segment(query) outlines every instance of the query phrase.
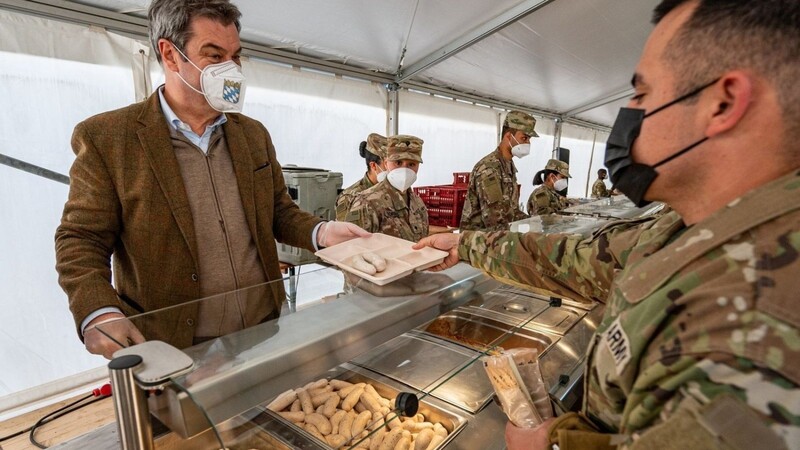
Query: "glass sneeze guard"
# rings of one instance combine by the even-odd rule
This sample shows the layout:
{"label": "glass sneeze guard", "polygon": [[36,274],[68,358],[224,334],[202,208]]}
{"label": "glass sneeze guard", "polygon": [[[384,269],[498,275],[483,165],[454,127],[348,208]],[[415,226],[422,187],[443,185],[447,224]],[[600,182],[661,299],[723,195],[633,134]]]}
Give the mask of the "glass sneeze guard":
{"label": "glass sneeze guard", "polygon": [[[174,306],[160,310],[98,325],[97,330],[111,337],[127,335],[119,330],[133,325],[147,338],[152,327],[173,322],[188,309],[197,313],[195,344],[182,350],[194,361],[190,371],[170,377],[170,383],[151,392],[148,398],[151,413],[182,437],[187,438],[214,427],[215,435],[224,440],[224,429],[231,429],[230,419],[246,414],[256,405],[265,404],[287,390],[303,386],[350,359],[469,301],[474,295],[491,290],[498,285],[481,272],[463,263],[441,273],[419,272],[385,286],[378,286],[351,276],[346,277],[335,268],[322,268],[301,273],[294,292],[298,312],[291,312],[285,304],[281,316],[273,319],[269,316],[271,299],[289,292],[289,278]],[[120,337],[120,346],[127,347],[131,343]],[[222,430],[216,426],[225,423]]]}

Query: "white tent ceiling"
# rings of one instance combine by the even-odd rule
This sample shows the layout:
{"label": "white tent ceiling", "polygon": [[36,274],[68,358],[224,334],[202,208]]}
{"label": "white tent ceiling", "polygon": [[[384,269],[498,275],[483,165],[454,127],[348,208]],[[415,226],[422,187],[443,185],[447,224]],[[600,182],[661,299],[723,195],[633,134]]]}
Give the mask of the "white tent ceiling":
{"label": "white tent ceiling", "polygon": [[[430,0],[339,0],[333,1],[311,0],[234,0],[243,13],[241,38],[252,55],[308,66],[462,98],[507,106],[519,106],[551,116],[609,127],[630,90],[629,81],[650,28],[649,17],[658,0]],[[147,25],[143,19],[149,0],[93,0],[46,2],[15,0],[0,0],[0,4],[48,4],[53,10],[67,10],[82,21],[95,16],[102,25],[137,34]]]}

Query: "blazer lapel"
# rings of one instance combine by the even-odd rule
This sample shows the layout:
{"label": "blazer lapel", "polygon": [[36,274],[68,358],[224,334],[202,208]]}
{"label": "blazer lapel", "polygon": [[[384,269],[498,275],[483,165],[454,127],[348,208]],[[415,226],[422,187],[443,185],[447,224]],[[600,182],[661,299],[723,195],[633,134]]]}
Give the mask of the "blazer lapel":
{"label": "blazer lapel", "polygon": [[251,155],[250,148],[248,144],[237,115],[233,114],[228,114],[228,119],[223,126],[227,145],[233,164],[242,203],[254,242],[258,245],[258,240],[256,210],[254,195],[254,165]]}
{"label": "blazer lapel", "polygon": [[174,218],[186,242],[194,260],[198,260],[197,246],[190,207],[179,165],[171,141],[168,125],[160,107],[158,93],[153,93],[147,101],[146,107],[140,115],[138,120],[145,126],[137,131],[137,136],[159,185],[165,196],[172,212]]}

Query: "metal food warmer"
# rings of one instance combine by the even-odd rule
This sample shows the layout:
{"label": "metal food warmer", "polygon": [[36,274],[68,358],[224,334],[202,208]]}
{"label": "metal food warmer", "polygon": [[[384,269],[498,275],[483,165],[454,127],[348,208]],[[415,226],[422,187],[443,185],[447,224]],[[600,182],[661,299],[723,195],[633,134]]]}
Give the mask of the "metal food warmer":
{"label": "metal food warmer", "polygon": [[638,207],[624,195],[617,195],[607,198],[601,199],[588,203],[572,206],[561,211],[560,214],[565,215],[571,215],[595,217],[614,220],[621,219],[636,219],[651,216],[665,210],[666,205],[660,202],[655,202],[643,207]]}
{"label": "metal food warmer", "polygon": [[[376,432],[406,436],[406,431],[396,432],[393,422],[415,432],[408,439],[421,439],[425,426],[442,434],[427,448],[468,449],[503,449],[506,417],[494,400],[493,389],[479,359],[488,352],[503,348],[525,347],[538,349],[543,376],[557,411],[576,409],[581,395],[585,350],[603,312],[600,306],[578,300],[547,297],[500,283],[464,263],[440,273],[418,272],[382,287],[344,275],[334,268],[324,268],[303,273],[297,285],[297,313],[285,309],[281,317],[183,350],[123,349],[110,364],[112,383],[116,381],[115,402],[118,421],[55,448],[263,449],[325,449],[335,447],[302,423],[291,421],[292,413],[273,411],[266,406],[288,392],[297,393],[291,407],[300,410],[301,388],[307,395],[315,392],[314,386],[357,386],[375,393],[383,414],[379,425],[370,419],[358,436],[345,444],[370,448],[360,437],[375,436]],[[202,300],[235,306],[258,297],[273,286],[266,285]],[[322,398],[338,403],[332,387],[320,388],[313,399],[317,416],[325,411]],[[341,416],[364,413],[366,400]],[[356,431],[356,424],[341,419],[341,430]],[[125,358],[141,358],[125,367],[119,361]],[[345,404],[345,388],[340,388],[341,405]]]}

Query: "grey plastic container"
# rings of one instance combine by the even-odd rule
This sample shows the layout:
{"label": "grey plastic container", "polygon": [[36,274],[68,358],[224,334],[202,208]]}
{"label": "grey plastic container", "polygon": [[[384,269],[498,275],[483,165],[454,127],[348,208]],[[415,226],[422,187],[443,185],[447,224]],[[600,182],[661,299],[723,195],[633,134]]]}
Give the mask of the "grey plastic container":
{"label": "grey plastic container", "polygon": [[[300,167],[288,165],[282,168],[285,183],[290,195],[301,210],[308,212],[324,220],[335,220],[335,204],[343,183],[343,177],[341,173],[316,168]],[[298,265],[319,262],[318,258],[310,251],[283,244],[278,242],[277,245],[279,261],[294,265]]]}

